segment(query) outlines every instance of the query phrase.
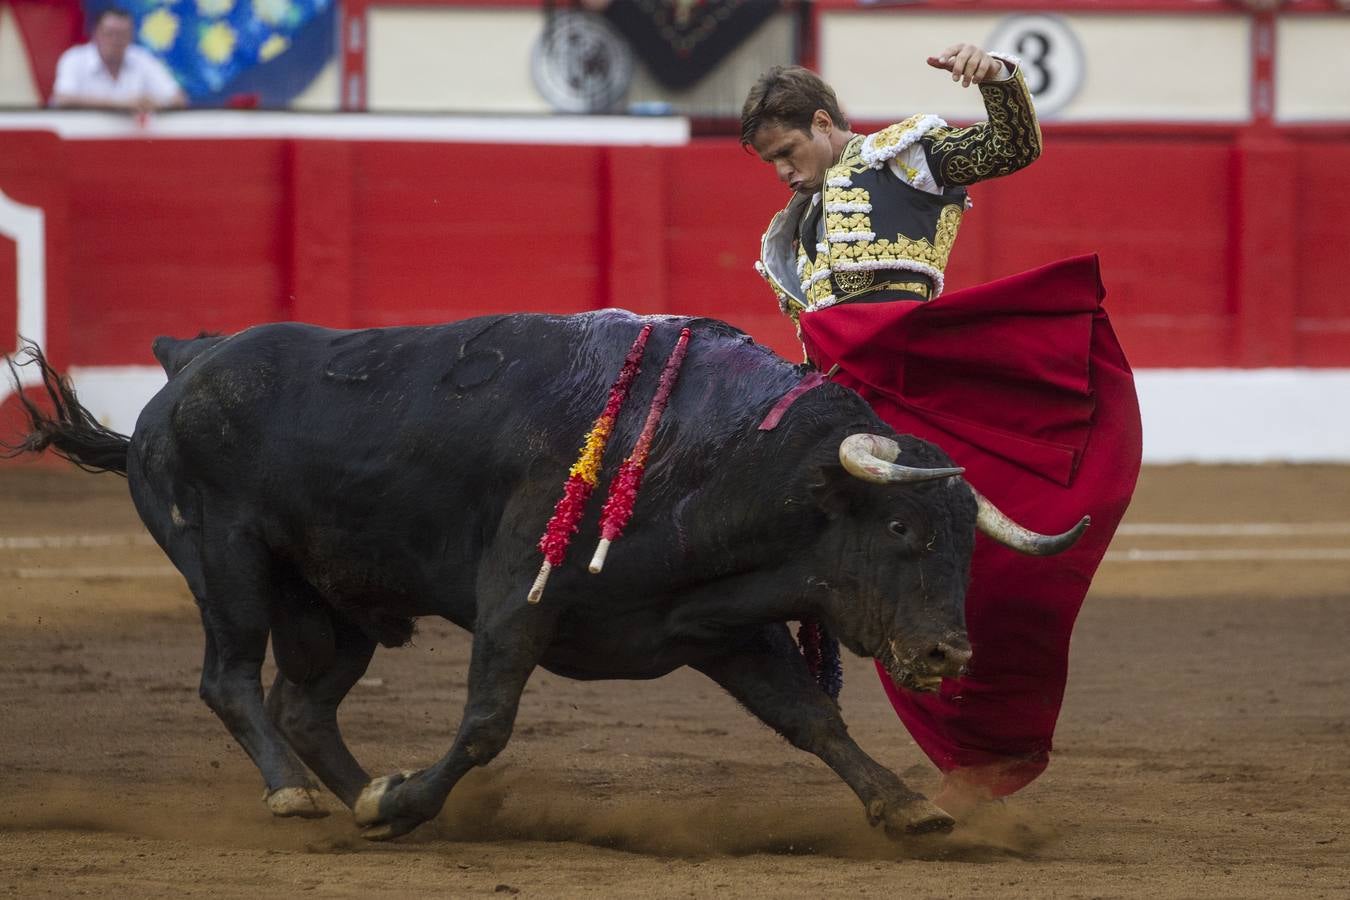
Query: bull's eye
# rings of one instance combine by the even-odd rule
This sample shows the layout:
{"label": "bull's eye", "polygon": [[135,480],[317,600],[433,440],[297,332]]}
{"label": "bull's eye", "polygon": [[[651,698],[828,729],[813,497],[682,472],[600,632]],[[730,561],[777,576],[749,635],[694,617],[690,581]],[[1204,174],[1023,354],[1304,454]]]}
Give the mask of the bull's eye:
{"label": "bull's eye", "polygon": [[909,529],[905,523],[898,521],[891,521],[887,527],[889,532],[895,536],[903,538],[908,536]]}

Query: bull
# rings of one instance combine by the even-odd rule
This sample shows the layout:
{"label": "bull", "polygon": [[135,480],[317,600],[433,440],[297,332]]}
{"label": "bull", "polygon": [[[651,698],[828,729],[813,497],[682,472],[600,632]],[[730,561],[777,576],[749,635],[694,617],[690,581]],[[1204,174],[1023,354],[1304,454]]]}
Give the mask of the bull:
{"label": "bull", "polygon": [[[460,777],[497,756],[510,738],[522,690],[535,667],[576,679],[648,679],[687,665],[705,674],[795,746],[823,759],[861,799],[869,821],[893,835],[948,830],[954,819],[864,753],[848,734],[838,706],[812,677],[787,628],[788,621],[819,620],[850,652],[879,660],[897,685],[924,692],[961,673],[971,656],[962,603],[977,529],[1023,552],[1047,554],[1072,546],[1087,519],[1059,536],[1036,535],[1011,522],[974,490],[940,448],[887,427],[857,394],[828,382],[799,395],[773,429],[758,426],[805,373],[722,322],[606,311],[571,316],[501,315],[436,326],[340,331],[296,323],[260,325],[231,336],[156,340],[154,351],[169,377],[127,437],[100,426],[34,347],[55,413],[24,400],[32,430],[10,453],[51,449],[86,469],[123,473],[142,522],[185,579],[201,614],[206,640],[199,694],[260,769],[268,808],[277,816],[324,816],[313,774],[350,809],[365,838],[395,838],[436,816]],[[524,602],[541,554],[535,548],[581,437],[603,405],[611,379],[642,323],[654,324],[648,354],[664,359],[681,327],[693,329],[688,357],[656,438],[633,519],[604,572],[594,576],[574,557],[554,572],[541,604]],[[344,743],[335,713],[380,646],[405,645],[419,616],[440,616],[473,633],[466,706],[449,752],[425,769],[371,779]],[[631,447],[644,415],[626,408],[614,428],[612,443]],[[278,674],[264,700],[259,677],[270,639]],[[638,377],[633,396],[651,395],[657,375],[651,366]],[[598,514],[593,503],[578,533],[595,535]],[[601,482],[612,476],[620,451],[607,455]]]}

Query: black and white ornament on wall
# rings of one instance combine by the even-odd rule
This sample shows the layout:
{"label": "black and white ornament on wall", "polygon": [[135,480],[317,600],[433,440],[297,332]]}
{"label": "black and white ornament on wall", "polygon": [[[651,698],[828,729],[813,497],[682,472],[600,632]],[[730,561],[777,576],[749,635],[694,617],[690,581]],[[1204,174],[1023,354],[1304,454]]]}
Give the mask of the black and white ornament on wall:
{"label": "black and white ornament on wall", "polygon": [[600,14],[578,9],[548,10],[544,28],[533,49],[531,63],[533,81],[540,94],[556,111],[571,113],[602,113],[615,111],[626,96],[633,78],[634,58],[627,41]]}

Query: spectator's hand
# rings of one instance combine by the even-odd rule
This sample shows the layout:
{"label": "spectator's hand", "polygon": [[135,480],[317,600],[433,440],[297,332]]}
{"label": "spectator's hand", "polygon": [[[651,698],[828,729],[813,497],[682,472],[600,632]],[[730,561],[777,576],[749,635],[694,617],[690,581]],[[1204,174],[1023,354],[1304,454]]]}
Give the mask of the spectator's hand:
{"label": "spectator's hand", "polygon": [[159,108],[154,99],[148,95],[141,95],[134,100],[131,105],[131,109],[135,114],[142,115],[154,112]]}
{"label": "spectator's hand", "polygon": [[963,87],[968,87],[972,84],[979,84],[1003,72],[1003,63],[973,44],[959,43],[949,47],[937,56],[931,56],[926,60],[930,66],[952,72],[952,81],[961,81]]}

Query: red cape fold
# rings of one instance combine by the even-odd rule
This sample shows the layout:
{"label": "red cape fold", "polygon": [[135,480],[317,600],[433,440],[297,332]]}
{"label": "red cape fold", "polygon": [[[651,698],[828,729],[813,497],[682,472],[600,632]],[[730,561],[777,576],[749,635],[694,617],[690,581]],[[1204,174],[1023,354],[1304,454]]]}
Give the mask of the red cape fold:
{"label": "red cape fold", "polygon": [[898,689],[881,673],[888,696],[916,741],[944,771],[960,768],[991,771],[989,787],[1001,795],[1023,786],[1045,767],[1063,692],[1072,624],[1097,567],[1132,494],[1140,466],[1141,432],[1132,374],[1101,305],[1104,295],[1096,256],[1082,256],[946,295],[928,303],[844,304],[801,315],[801,332],[810,359],[823,371],[840,366],[831,380],[858,391],[893,428],[934,442],[967,470],[965,478],[1014,519],[1037,531],[1057,534],[1088,513],[1094,522],[1074,549],[1054,558],[1027,557],[979,537],[965,609],[974,654],[968,676],[945,681],[939,694],[918,695]]}
{"label": "red cape fold", "polygon": [[1068,485],[1091,428],[1094,402],[1089,373],[1091,333],[1104,293],[1095,256],[1082,256],[947,295],[929,303],[911,302],[839,305],[801,316],[802,334],[810,358],[825,372],[837,363],[841,370],[833,381],[883,396],[933,431],[930,439],[942,446],[948,435],[1063,485]]}

